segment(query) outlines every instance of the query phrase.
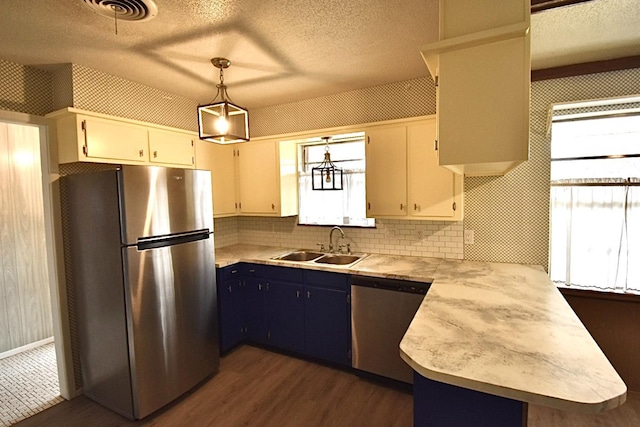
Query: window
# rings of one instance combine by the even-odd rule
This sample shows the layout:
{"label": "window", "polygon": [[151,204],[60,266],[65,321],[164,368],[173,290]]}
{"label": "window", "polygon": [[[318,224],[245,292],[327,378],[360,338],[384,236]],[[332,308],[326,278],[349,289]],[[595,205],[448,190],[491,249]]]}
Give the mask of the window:
{"label": "window", "polygon": [[638,104],[621,101],[623,105],[597,106],[589,105],[589,110],[600,110],[587,113],[582,105],[554,107],[551,148],[550,251],[550,278],[559,285],[617,292],[640,293],[640,192],[640,109]]}
{"label": "window", "polygon": [[332,136],[329,146],[331,159],[336,166],[343,169],[343,191],[313,191],[311,178],[312,168],[320,164],[324,158],[326,145],[320,138],[316,138],[304,141],[299,144],[299,223],[309,225],[338,225],[368,227],[375,227],[375,220],[366,218],[365,177],[365,157],[364,132]]}

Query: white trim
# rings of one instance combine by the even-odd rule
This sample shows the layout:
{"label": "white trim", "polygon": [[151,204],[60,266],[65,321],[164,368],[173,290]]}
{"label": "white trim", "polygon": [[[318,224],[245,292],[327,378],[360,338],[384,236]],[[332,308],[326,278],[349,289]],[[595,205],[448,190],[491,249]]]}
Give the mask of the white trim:
{"label": "white trim", "polygon": [[54,337],[50,337],[26,345],[9,350],[0,354],[0,360],[7,358],[26,351],[36,348],[54,341]]}
{"label": "white trim", "polygon": [[558,103],[553,104],[552,107],[553,110],[562,110],[580,108],[584,108],[601,106],[612,105],[617,105],[640,102],[640,95],[633,95],[631,96],[613,97],[609,98],[595,99],[581,101],[577,101]]}
{"label": "white trim", "polygon": [[[68,400],[76,396],[75,381],[72,356],[64,265],[59,197],[58,176],[53,169],[57,169],[57,152],[55,144],[55,140],[50,132],[52,121],[44,117],[9,111],[0,110],[0,120],[23,125],[33,125],[40,128],[40,147],[46,247],[51,301],[53,334],[56,353],[60,392],[61,396]],[[52,143],[54,148],[50,152],[49,148]]]}

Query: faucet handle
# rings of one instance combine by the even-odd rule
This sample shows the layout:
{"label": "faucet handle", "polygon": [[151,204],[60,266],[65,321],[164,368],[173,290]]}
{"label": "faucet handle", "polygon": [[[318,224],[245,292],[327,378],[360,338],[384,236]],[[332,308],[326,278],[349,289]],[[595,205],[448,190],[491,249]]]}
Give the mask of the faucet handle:
{"label": "faucet handle", "polygon": [[323,243],[316,243],[316,245],[320,246],[319,250],[322,252],[325,252],[325,248]]}

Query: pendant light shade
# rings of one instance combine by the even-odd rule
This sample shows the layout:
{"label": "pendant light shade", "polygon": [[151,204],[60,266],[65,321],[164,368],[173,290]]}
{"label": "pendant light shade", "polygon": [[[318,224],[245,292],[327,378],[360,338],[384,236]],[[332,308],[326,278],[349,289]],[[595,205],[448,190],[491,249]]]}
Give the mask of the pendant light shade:
{"label": "pendant light shade", "polygon": [[343,173],[342,169],[338,167],[331,161],[329,149],[329,137],[322,137],[326,144],[325,148],[324,159],[322,163],[316,167],[312,167],[312,190],[318,190],[322,191],[333,190],[343,190]]}
{"label": "pendant light shade", "polygon": [[249,140],[249,130],[248,111],[245,109],[231,102],[227,93],[227,88],[224,82],[223,70],[229,67],[231,63],[227,58],[213,58],[211,61],[214,67],[220,69],[220,83],[216,86],[218,90],[214,99],[210,104],[198,106],[198,117],[199,139],[215,143],[224,144],[241,142]]}

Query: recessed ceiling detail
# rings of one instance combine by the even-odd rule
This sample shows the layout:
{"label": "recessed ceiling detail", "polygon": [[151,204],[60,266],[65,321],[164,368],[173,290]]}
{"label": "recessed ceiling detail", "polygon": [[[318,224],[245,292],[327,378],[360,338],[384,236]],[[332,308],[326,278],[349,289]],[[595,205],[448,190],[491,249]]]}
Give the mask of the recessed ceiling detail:
{"label": "recessed ceiling detail", "polygon": [[153,0],[83,0],[85,4],[98,14],[111,18],[117,17],[118,20],[137,21],[142,21],[151,19],[156,16],[158,12],[158,8]]}

